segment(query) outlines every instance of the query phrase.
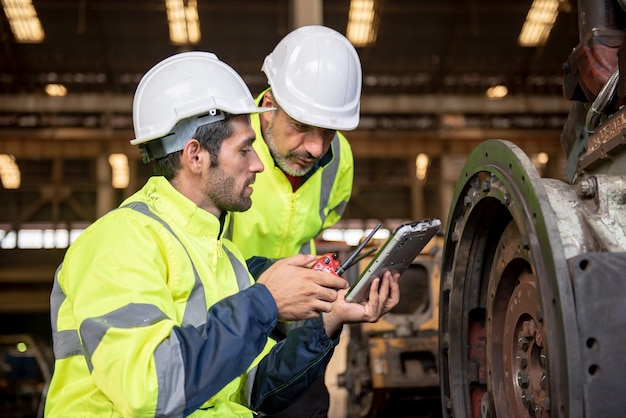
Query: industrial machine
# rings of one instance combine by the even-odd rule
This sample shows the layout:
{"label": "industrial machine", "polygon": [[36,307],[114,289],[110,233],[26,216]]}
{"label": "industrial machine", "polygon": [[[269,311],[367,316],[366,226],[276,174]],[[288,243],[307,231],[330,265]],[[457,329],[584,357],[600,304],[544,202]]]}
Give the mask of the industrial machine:
{"label": "industrial machine", "polygon": [[51,378],[52,368],[52,359],[46,357],[50,350],[44,350],[44,346],[29,334],[6,334],[0,336],[0,418],[42,418],[44,414],[44,404],[48,386]]}
{"label": "industrial machine", "polygon": [[439,344],[442,409],[445,417],[470,418],[539,417],[588,418],[622,416],[626,410],[626,241],[626,115],[625,44],[626,0],[579,0],[579,41],[564,64],[564,94],[573,104],[560,140],[567,158],[566,181],[541,178],[528,157],[515,145],[504,140],[488,140],[479,145],[466,161],[457,184],[448,217],[441,270]]}

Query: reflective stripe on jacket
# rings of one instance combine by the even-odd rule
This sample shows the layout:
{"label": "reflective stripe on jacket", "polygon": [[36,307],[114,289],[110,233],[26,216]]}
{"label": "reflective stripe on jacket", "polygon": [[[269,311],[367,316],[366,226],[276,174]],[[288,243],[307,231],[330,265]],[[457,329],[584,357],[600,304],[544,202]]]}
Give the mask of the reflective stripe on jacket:
{"label": "reflective stripe on jacket", "polygon": [[[333,225],[340,219],[351,196],[353,179],[353,157],[350,145],[344,136],[338,131],[332,142],[328,162],[319,168],[294,192],[289,181],[281,169],[276,166],[261,133],[259,115],[254,113],[250,119],[257,136],[253,146],[265,166],[264,171],[258,174],[253,185],[252,206],[249,210],[231,214],[228,234],[241,251],[246,259],[256,256],[271,258],[279,258],[291,256],[300,253],[315,253],[312,241],[321,231]],[[261,102],[264,92],[256,100],[257,104]]]}
{"label": "reflective stripe on jacket", "polygon": [[240,253],[230,241],[220,238],[222,225],[215,216],[201,209],[178,193],[163,177],[153,177],[121,206],[135,201],[134,208],[120,208],[109,213],[84,231],[70,248],[57,272],[51,297],[51,315],[55,361],[55,370],[46,401],[46,417],[172,417],[188,415],[197,416],[252,416],[247,399],[251,384],[246,387],[246,373],[273,344],[267,337],[276,324],[276,306],[267,289],[261,285],[249,286],[252,282]]}

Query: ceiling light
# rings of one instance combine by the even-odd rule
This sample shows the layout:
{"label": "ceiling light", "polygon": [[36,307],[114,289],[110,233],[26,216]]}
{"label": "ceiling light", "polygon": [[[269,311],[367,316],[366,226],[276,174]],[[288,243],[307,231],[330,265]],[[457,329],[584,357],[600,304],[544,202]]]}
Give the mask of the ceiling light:
{"label": "ceiling light", "polygon": [[117,189],[123,189],[129,186],[129,170],[128,159],[126,155],[121,153],[115,153],[110,155],[109,156],[108,161],[112,168],[112,186]]}
{"label": "ceiling light", "polygon": [[19,189],[21,181],[21,176],[19,168],[13,155],[0,154],[0,181],[5,189]]}
{"label": "ceiling light", "polygon": [[540,167],[544,166],[548,163],[549,159],[549,155],[547,153],[543,152],[538,152],[540,153],[535,154],[531,157],[531,161],[533,162],[536,167]]}
{"label": "ceiling light", "polygon": [[43,41],[45,36],[42,26],[31,0],[1,0],[2,5],[6,16],[8,18],[11,30],[17,42],[24,43],[39,43]]}
{"label": "ceiling light", "polygon": [[533,47],[544,45],[547,41],[551,30],[557,18],[559,5],[559,0],[534,0],[530,8],[518,39],[520,46]]}
{"label": "ceiling light", "polygon": [[347,37],[355,47],[361,47],[371,45],[377,40],[378,18],[375,9],[375,0],[351,0],[349,14],[347,29]]}
{"label": "ceiling light", "polygon": [[547,164],[549,160],[549,156],[548,154],[544,152],[539,152],[536,157],[539,164]]}
{"label": "ceiling light", "polygon": [[167,11],[170,39],[173,44],[183,45],[190,44],[195,44],[199,42],[201,37],[198,11],[196,0],[188,0],[186,7],[184,0],[165,0]]}
{"label": "ceiling light", "polygon": [[45,90],[46,94],[52,97],[64,97],[67,93],[67,89],[64,85],[60,84],[47,84],[45,88]]}
{"label": "ceiling light", "polygon": [[426,179],[429,163],[429,158],[427,154],[421,153],[416,157],[416,178],[421,181]]}
{"label": "ceiling light", "polygon": [[508,90],[506,86],[502,85],[496,85],[489,88],[488,89],[486,93],[487,97],[491,99],[499,99],[504,97],[508,95]]}

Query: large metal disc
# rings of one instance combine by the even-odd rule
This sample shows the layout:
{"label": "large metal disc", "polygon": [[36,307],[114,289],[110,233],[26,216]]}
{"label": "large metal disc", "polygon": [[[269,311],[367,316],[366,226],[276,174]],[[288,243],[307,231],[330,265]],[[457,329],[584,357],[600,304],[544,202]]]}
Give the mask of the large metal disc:
{"label": "large metal disc", "polygon": [[500,140],[489,140],[478,146],[467,160],[456,187],[448,220],[442,266],[440,316],[440,368],[444,417],[534,417],[582,417],[582,394],[576,318],[566,254],[559,229],[564,217],[555,213],[549,194],[568,188],[540,178],[528,157],[515,144]]}

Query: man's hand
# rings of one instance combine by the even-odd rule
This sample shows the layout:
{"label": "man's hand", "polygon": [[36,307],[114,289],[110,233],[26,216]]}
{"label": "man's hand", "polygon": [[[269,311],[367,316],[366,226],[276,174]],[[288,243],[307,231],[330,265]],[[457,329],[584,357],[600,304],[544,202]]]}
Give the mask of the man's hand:
{"label": "man's hand", "polygon": [[346,280],[326,272],[312,270],[311,267],[316,258],[312,255],[299,254],[294,256],[278,260],[260,276],[257,282],[265,285],[272,295],[278,308],[278,319],[284,321],[290,321],[315,318],[319,316],[320,312],[330,312],[333,308],[333,303],[338,299],[338,289],[345,289],[349,286]]}
{"label": "man's hand", "polygon": [[391,272],[385,272],[382,278],[373,280],[370,289],[368,300],[360,303],[347,302],[345,299],[346,290],[342,290],[338,292],[338,297],[334,304],[331,312],[323,314],[325,330],[330,337],[334,334],[346,323],[375,322],[392,309],[399,303],[400,297],[399,286],[398,281],[400,274],[396,273],[392,275]]}

